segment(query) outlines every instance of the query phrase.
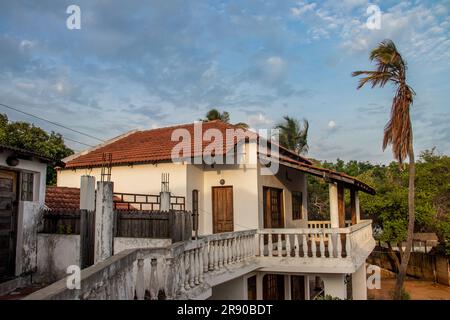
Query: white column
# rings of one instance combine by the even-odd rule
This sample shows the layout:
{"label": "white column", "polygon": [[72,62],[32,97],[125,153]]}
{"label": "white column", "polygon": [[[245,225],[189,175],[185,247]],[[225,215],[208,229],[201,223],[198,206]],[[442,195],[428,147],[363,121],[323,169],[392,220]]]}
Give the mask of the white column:
{"label": "white column", "polygon": [[98,181],[97,186],[95,220],[95,236],[94,259],[94,263],[98,263],[112,256],[113,250],[113,225],[114,221],[113,200],[113,182],[106,182]]}
{"label": "white column", "polygon": [[81,175],[80,188],[80,209],[84,210],[93,211],[95,210],[95,176],[84,175],[82,177]]}
{"label": "white column", "polygon": [[291,276],[289,275],[284,275],[284,287],[285,291],[284,296],[285,296],[285,300],[290,300],[292,299],[291,294]]}
{"label": "white column", "polygon": [[343,300],[347,298],[347,293],[345,281],[345,274],[331,274],[327,275],[321,275],[322,280],[323,278],[325,295],[331,295],[332,297],[336,297],[341,299]]}
{"label": "white column", "polygon": [[360,210],[359,195],[357,189],[355,192],[355,199],[356,219],[356,223],[360,223],[361,219],[360,218]]}
{"label": "white column", "polygon": [[304,276],[305,292],[305,300],[310,300],[310,289],[309,276],[307,275]]}
{"label": "white column", "polygon": [[367,300],[367,288],[366,271],[366,267],[364,262],[352,275],[352,296],[353,300]]}
{"label": "white column", "polygon": [[331,228],[339,228],[339,224],[338,203],[338,191],[337,184],[335,183],[329,183],[329,192],[330,212],[330,218]]}
{"label": "white column", "polygon": [[263,300],[263,278],[264,274],[260,273],[257,273],[256,278],[256,289],[257,295],[256,300]]}

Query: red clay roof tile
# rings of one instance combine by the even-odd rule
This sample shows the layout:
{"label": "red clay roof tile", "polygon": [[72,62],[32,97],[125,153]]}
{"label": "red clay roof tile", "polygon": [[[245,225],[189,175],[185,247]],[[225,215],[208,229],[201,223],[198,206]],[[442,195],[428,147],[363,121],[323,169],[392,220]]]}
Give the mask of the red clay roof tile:
{"label": "red clay roof tile", "polygon": [[[72,168],[95,167],[101,166],[103,161],[103,153],[112,153],[112,165],[121,165],[141,163],[147,163],[171,160],[172,149],[180,142],[171,140],[172,132],[176,129],[187,129],[192,138],[191,143],[191,157],[200,156],[200,152],[194,150],[194,131],[194,123],[186,124],[136,132],[117,140],[102,147],[95,149],[88,153],[77,157],[67,162],[65,168],[68,169]],[[236,129],[236,126],[218,120],[202,123],[202,136],[205,131],[209,129],[218,129],[226,140],[226,129]],[[297,160],[310,164],[310,161],[297,155],[290,151],[280,147],[286,153]],[[221,154],[226,154],[237,142],[236,137],[232,143],[223,143],[223,149]],[[202,152],[212,142],[202,139]],[[258,138],[257,134],[246,129],[245,133],[252,138]]]}

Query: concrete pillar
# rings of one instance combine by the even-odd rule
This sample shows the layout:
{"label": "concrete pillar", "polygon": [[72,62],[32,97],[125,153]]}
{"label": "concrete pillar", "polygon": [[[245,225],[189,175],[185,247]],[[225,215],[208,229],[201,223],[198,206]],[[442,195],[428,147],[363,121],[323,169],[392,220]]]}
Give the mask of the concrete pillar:
{"label": "concrete pillar", "polygon": [[324,287],[325,295],[330,295],[330,296],[339,298],[343,300],[347,298],[347,293],[345,281],[345,274],[326,274],[328,275],[323,275],[322,278],[324,283]]}
{"label": "concrete pillar", "polygon": [[350,189],[350,202],[352,221],[352,225],[356,224],[360,222],[360,215],[359,200],[358,191],[353,189]]}
{"label": "concrete pillar", "polygon": [[310,300],[310,288],[309,277],[310,276],[306,275],[304,277],[304,290],[305,300]]}
{"label": "concrete pillar", "polygon": [[331,228],[339,228],[339,224],[338,193],[338,188],[336,183],[329,183],[329,192],[330,212],[330,218]]}
{"label": "concrete pillar", "polygon": [[82,177],[81,175],[80,188],[80,209],[84,210],[93,211],[95,210],[95,176],[84,175]]}
{"label": "concrete pillar", "polygon": [[99,181],[97,184],[95,219],[95,236],[94,259],[94,263],[100,262],[112,256],[113,252],[113,225],[114,221],[113,200],[113,182],[105,182]]}
{"label": "concrete pillar", "polygon": [[302,218],[303,220],[308,221],[308,192],[307,179],[306,174],[303,174],[303,178],[302,195]]}
{"label": "concrete pillar", "polygon": [[366,266],[364,262],[352,275],[352,299],[355,300],[367,300],[367,285],[366,270]]}
{"label": "concrete pillar", "polygon": [[360,223],[361,220],[360,215],[360,209],[359,196],[358,191],[355,191],[355,201],[356,217],[356,223]]}
{"label": "concrete pillar", "polygon": [[165,192],[160,192],[160,211],[169,211],[171,206],[170,205],[170,192],[164,191]]}
{"label": "concrete pillar", "polygon": [[291,276],[289,275],[284,275],[284,288],[285,290],[284,295],[285,299],[283,300],[292,300],[291,293]]}
{"label": "concrete pillar", "polygon": [[263,300],[263,278],[264,274],[258,273],[256,276],[256,280],[257,300]]}
{"label": "concrete pillar", "polygon": [[339,223],[339,227],[341,228],[345,228],[345,192],[344,188],[342,184],[338,184],[338,209]]}

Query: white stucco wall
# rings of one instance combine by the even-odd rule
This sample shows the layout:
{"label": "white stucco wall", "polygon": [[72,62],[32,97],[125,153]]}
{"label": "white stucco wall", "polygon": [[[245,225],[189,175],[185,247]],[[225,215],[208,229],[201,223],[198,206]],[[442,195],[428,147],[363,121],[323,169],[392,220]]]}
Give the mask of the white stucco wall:
{"label": "white stucco wall", "polygon": [[[161,190],[161,173],[169,173],[170,187],[172,194],[179,196],[186,196],[186,164],[162,163],[156,164],[144,164],[128,166],[113,166],[111,172],[111,179],[114,183],[114,192],[145,194],[158,194]],[[57,175],[57,186],[80,188],[80,179],[82,175],[90,175],[95,177],[96,181],[100,181],[101,175],[101,168],[93,168],[91,169],[78,169],[74,170],[70,169],[58,170]]]}
{"label": "white stucco wall", "polygon": [[80,235],[47,234],[37,234],[37,264],[36,281],[41,282],[46,282],[50,283],[61,279],[67,275],[66,272],[68,266],[73,265],[79,266],[80,262]]}
{"label": "white stucco wall", "polygon": [[258,200],[257,167],[250,165],[242,165],[238,166],[228,165],[217,165],[213,168],[209,167],[204,169],[204,210],[199,218],[203,220],[203,227],[202,232],[205,234],[212,233],[213,218],[212,209],[212,187],[221,186],[220,182],[221,178],[225,180],[224,186],[233,186],[233,192],[234,231],[258,228]]}
{"label": "white stucco wall", "polygon": [[248,296],[246,282],[248,277],[240,277],[216,286],[212,287],[212,294],[209,300],[247,300]]}
{"label": "white stucco wall", "polygon": [[[306,225],[304,220],[307,220],[307,183],[305,174],[297,170],[283,166],[280,166],[277,173],[274,175],[259,175],[258,182],[258,207],[260,220],[259,224],[262,229],[264,225],[264,218],[263,187],[271,187],[278,188],[283,190],[283,195],[284,219],[286,228],[298,228],[305,227]],[[296,192],[302,192],[302,216],[306,219],[298,220],[292,220],[292,192]]]}

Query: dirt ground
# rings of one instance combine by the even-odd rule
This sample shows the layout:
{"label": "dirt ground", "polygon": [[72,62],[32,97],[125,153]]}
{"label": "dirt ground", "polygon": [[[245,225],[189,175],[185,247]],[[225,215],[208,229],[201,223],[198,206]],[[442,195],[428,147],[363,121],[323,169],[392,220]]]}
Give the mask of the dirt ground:
{"label": "dirt ground", "polygon": [[[450,300],[450,286],[446,286],[441,284],[437,284],[429,281],[415,280],[409,279],[405,281],[405,290],[411,295],[411,300]],[[381,289],[374,289],[368,290],[368,299],[379,300],[391,300],[391,292],[393,291],[395,284],[395,279],[381,279]]]}

